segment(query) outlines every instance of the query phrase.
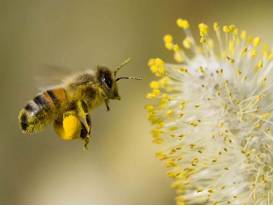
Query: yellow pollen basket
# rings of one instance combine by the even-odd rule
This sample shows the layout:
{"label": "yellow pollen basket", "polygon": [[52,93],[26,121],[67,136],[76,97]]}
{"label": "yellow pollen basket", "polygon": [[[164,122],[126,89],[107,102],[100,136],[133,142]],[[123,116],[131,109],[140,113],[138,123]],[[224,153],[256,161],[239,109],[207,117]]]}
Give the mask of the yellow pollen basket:
{"label": "yellow pollen basket", "polygon": [[64,117],[63,121],[63,125],[61,126],[59,126],[55,125],[55,130],[57,134],[58,134],[61,139],[66,140],[71,140],[79,137],[81,128],[81,124],[80,121],[76,115],[72,114],[68,115],[69,116]]}

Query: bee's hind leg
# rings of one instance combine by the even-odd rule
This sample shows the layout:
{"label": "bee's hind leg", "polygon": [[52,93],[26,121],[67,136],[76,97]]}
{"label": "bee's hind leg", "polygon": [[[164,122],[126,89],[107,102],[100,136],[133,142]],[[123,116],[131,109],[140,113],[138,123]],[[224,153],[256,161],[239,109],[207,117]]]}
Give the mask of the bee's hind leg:
{"label": "bee's hind leg", "polygon": [[77,102],[77,107],[78,115],[80,119],[81,123],[81,130],[80,137],[85,141],[84,148],[84,149],[88,149],[88,145],[91,137],[91,123],[90,116],[88,112],[88,108],[86,103],[83,101],[81,100]]}

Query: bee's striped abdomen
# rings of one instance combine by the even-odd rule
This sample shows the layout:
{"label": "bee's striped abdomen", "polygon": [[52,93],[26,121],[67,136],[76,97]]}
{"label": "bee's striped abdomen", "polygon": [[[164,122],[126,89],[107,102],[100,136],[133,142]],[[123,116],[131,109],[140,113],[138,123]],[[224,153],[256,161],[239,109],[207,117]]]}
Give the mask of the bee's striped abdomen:
{"label": "bee's striped abdomen", "polygon": [[19,120],[22,131],[25,133],[31,134],[31,133],[40,131],[42,129],[47,125],[52,122],[57,115],[63,104],[66,100],[66,93],[64,89],[62,88],[58,88],[54,89],[48,90],[41,94],[37,95],[33,100],[29,101],[25,107],[20,111],[19,116]]}

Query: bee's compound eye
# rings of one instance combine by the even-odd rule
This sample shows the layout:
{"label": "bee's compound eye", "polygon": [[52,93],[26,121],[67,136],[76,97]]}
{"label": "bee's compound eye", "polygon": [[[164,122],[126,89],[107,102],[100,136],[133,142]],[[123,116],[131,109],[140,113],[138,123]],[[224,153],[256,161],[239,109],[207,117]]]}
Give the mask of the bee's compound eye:
{"label": "bee's compound eye", "polygon": [[102,77],[104,78],[104,82],[105,82],[108,88],[111,88],[113,83],[111,78],[107,77],[109,76],[104,76],[106,77]]}

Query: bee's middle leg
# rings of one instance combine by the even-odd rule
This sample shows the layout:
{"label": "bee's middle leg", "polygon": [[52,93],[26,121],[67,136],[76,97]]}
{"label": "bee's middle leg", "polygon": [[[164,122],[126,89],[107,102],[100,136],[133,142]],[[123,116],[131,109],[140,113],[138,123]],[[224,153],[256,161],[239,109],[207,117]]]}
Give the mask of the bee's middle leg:
{"label": "bee's middle leg", "polygon": [[77,107],[78,115],[80,119],[82,128],[81,130],[80,137],[85,141],[84,148],[87,149],[88,144],[91,137],[91,121],[90,116],[88,112],[88,108],[86,103],[83,101],[78,101],[77,103]]}

